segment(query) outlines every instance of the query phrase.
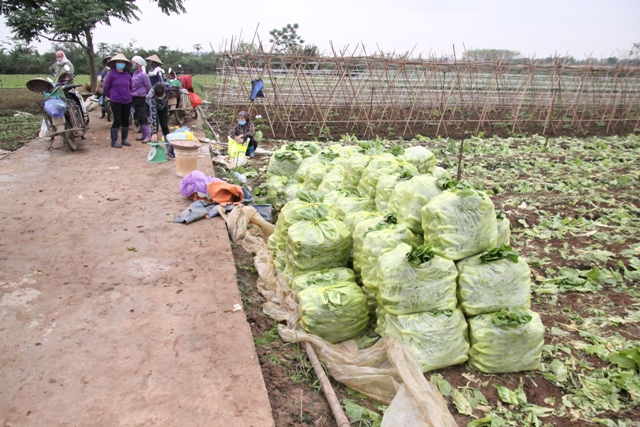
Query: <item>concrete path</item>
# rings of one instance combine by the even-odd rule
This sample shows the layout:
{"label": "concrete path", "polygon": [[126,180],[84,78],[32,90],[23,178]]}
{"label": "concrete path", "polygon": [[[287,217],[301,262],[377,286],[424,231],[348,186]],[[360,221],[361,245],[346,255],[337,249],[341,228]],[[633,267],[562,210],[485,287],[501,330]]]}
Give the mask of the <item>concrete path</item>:
{"label": "concrete path", "polygon": [[[220,218],[183,225],[169,222],[190,203],[180,195],[174,163],[147,164],[148,145],[132,142],[137,133],[129,137],[134,147],[110,148],[108,140],[109,124],[91,113],[91,131],[76,153],[64,148],[48,151],[46,140],[37,140],[0,162],[0,426],[105,426],[198,426],[271,427],[275,425],[250,330],[242,311],[233,311],[234,304],[242,304],[236,283],[234,262],[224,223]],[[209,158],[200,158],[199,169],[212,175]]]}

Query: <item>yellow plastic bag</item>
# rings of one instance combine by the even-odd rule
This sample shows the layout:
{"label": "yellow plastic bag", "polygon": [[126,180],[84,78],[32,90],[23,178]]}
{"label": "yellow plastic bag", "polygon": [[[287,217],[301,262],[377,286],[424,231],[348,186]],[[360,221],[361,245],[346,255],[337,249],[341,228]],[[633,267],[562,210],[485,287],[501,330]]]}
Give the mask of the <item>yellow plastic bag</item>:
{"label": "yellow plastic bag", "polygon": [[249,144],[241,144],[237,142],[232,138],[228,136],[228,155],[232,162],[236,167],[245,165],[247,163],[246,152]]}

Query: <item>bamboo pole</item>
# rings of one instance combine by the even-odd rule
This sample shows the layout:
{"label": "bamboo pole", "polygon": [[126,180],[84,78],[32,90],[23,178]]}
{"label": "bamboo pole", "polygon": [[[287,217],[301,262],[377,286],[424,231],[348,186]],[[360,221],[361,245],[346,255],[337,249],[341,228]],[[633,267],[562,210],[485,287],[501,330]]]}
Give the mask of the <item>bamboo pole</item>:
{"label": "bamboo pole", "polygon": [[344,412],[336,395],[313,348],[311,344],[307,342],[305,345],[305,349],[310,360],[313,368],[320,382],[321,388],[330,406],[338,427],[349,427],[350,423]]}

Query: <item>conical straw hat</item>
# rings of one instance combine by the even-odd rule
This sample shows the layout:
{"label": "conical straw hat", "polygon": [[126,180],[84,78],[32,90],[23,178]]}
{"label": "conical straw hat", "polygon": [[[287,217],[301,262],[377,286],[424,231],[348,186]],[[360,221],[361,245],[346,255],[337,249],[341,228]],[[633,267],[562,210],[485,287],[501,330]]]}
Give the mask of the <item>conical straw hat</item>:
{"label": "conical straw hat", "polygon": [[107,63],[107,65],[111,68],[115,68],[115,62],[119,61],[124,62],[125,62],[125,69],[126,69],[130,68],[132,64],[131,63],[122,53],[118,53],[110,58],[110,59]]}
{"label": "conical straw hat", "polygon": [[145,60],[157,63],[158,64],[163,65],[163,63],[160,59],[156,54],[154,54],[149,56],[148,56]]}

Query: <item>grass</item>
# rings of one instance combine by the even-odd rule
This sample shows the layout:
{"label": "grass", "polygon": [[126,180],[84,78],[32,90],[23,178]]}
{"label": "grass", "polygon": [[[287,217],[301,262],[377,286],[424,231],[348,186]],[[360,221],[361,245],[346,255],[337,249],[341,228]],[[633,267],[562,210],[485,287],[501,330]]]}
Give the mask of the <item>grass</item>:
{"label": "grass", "polygon": [[29,141],[37,137],[42,121],[42,117],[38,115],[24,116],[15,116],[8,114],[3,114],[0,111],[0,149],[7,151],[13,151],[19,148]]}

